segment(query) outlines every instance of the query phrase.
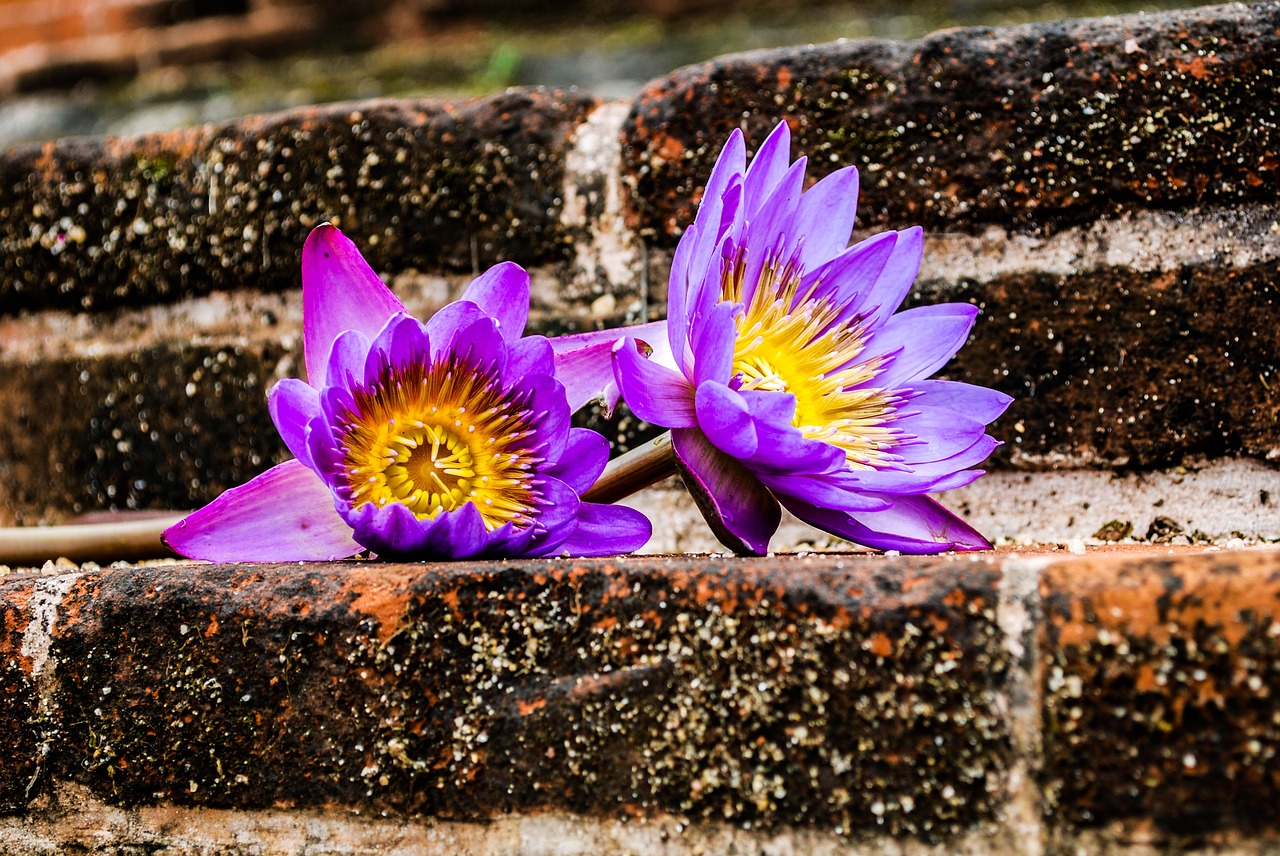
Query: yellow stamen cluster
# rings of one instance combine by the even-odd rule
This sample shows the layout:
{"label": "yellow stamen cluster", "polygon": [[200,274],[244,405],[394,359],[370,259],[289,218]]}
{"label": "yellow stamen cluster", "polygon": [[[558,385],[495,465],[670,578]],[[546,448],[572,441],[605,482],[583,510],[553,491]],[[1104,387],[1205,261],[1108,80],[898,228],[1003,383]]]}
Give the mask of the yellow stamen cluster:
{"label": "yellow stamen cluster", "polygon": [[[851,468],[872,468],[895,443],[896,434],[891,427],[894,399],[890,391],[874,388],[854,389],[873,378],[880,369],[880,360],[855,361],[865,347],[865,332],[858,323],[835,322],[842,309],[826,298],[814,299],[815,284],[800,295],[803,273],[791,261],[781,265],[773,258],[765,265],[745,311],[738,316],[733,371],[741,376],[741,389],[785,392],[796,396],[794,424],[808,438],[824,441],[843,449]],[[745,249],[724,264],[721,300],[744,302]]]}
{"label": "yellow stamen cluster", "polygon": [[416,362],[398,369],[386,368],[382,381],[372,388],[354,390],[355,409],[340,416],[341,452],[352,504],[401,502],[423,520],[472,502],[477,507],[489,532],[508,522],[528,525],[535,498],[532,481],[538,460],[525,445],[532,433],[524,403],[503,393],[495,377],[452,359],[426,366]]}

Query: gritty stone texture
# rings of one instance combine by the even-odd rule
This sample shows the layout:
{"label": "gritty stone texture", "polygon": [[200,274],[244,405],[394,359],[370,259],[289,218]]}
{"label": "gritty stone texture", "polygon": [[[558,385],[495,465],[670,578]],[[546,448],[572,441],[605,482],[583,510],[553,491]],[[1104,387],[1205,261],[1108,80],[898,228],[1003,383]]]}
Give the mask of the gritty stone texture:
{"label": "gritty stone texture", "polygon": [[1258,2],[1142,16],[1058,22],[1019,27],[950,29],[914,42],[861,41],[743,54],[696,65],[650,84],[637,100],[624,134],[624,162],[633,191],[630,201],[636,227],[665,244],[692,218],[693,203],[725,136],[742,126],[753,151],[780,117],[791,123],[796,148],[810,155],[811,176],[856,163],[862,172],[861,221],[864,226],[923,224],[928,229],[973,229],[991,223],[1050,230],[1127,209],[1273,201],[1280,186],[1274,70],[1280,62],[1280,4]]}
{"label": "gritty stone texture", "polygon": [[1056,825],[1090,827],[1125,818],[1146,819],[1161,834],[1194,834],[1231,829],[1275,829],[1279,816],[1274,789],[1280,773],[1276,700],[1280,693],[1280,569],[1275,551],[1239,551],[1212,558],[1185,556],[1136,564],[1110,558],[1064,564],[1047,569],[1040,585],[1045,615],[1040,639],[1043,674],[1045,817]]}
{"label": "gritty stone texture", "polygon": [[22,810],[29,800],[29,787],[36,770],[41,741],[37,724],[38,698],[32,672],[31,658],[23,649],[23,640],[30,621],[29,607],[35,587],[35,578],[30,575],[11,578],[0,577],[0,814]]}
{"label": "gritty stone texture", "polygon": [[1280,458],[1280,275],[1274,262],[1244,267],[1197,265],[1153,274],[1121,266],[1096,268],[1080,274],[1014,273],[986,280],[919,283],[908,302],[926,304],[955,300],[977,304],[982,311],[970,340],[946,368],[946,376],[1008,391],[1015,400],[991,433],[1006,443],[996,457],[1024,466],[1060,465],[1064,461],[1154,469],[1192,456],[1223,457],[1241,454]]}
{"label": "gritty stone texture", "polygon": [[0,522],[36,522],[80,511],[105,508],[191,508],[266,469],[285,455],[285,448],[268,416],[266,392],[282,367],[298,367],[279,344],[217,346],[172,342],[96,358],[54,358],[0,372],[0,405],[9,416],[0,422],[0,478],[7,487],[0,495]]}
{"label": "gritty stone texture", "polygon": [[266,117],[130,139],[79,139],[12,149],[0,156],[0,304],[5,312],[51,307],[94,309],[165,301],[251,283],[260,290],[278,290],[297,284],[300,249],[309,229],[326,219],[340,225],[362,248],[376,270],[394,272],[408,268],[474,270],[510,257],[532,264],[563,262],[569,242],[559,218],[565,138],[597,103],[591,95],[514,89],[504,94],[469,102],[377,101],[301,109]]}
{"label": "gritty stone texture", "polygon": [[55,637],[61,717],[50,763],[55,778],[79,781],[108,802],[244,808],[341,805],[462,820],[541,810],[609,816],[668,814],[753,827],[784,824],[945,839],[996,818],[1011,746],[998,695],[1008,664],[995,614],[999,569],[993,560],[897,560],[834,556],[776,562],[694,558],[434,565],[179,566],[86,574],[69,590]]}

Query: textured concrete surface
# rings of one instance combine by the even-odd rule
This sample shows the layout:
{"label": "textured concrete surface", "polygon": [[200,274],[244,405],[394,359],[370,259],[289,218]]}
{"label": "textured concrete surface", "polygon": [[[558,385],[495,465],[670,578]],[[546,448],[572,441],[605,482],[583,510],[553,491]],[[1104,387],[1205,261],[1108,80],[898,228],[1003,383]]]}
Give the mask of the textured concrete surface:
{"label": "textured concrete surface", "polygon": [[[837,554],[745,560],[701,556],[420,565],[364,563],[126,567],[0,578],[8,646],[21,645],[0,686],[0,734],[8,735],[0,779],[5,812],[0,834],[33,852],[53,852],[97,830],[105,842],[235,853],[229,837],[305,819],[317,832],[373,842],[470,842],[471,852],[625,852],[657,837],[671,853],[712,852],[731,843],[750,852],[926,852],[1019,853],[1124,852],[1221,844],[1206,852],[1264,852],[1277,833],[1274,641],[1280,622],[1280,549],[1147,548],[1068,553],[1016,552],[922,558]],[[534,831],[569,849],[503,849],[499,842]],[[279,830],[267,852],[304,852]]]}

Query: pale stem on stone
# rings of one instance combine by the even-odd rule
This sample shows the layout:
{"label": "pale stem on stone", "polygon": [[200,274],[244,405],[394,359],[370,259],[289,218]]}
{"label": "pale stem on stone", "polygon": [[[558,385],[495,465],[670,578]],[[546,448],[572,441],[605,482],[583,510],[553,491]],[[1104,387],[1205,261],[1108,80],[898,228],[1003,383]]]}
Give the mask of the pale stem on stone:
{"label": "pale stem on stone", "polygon": [[38,566],[49,560],[63,558],[76,562],[95,561],[99,562],[130,561],[170,557],[175,554],[162,543],[161,536],[164,530],[180,521],[184,515],[168,515],[139,520],[94,524],[0,528],[0,564],[15,566]]}
{"label": "pale stem on stone", "polygon": [[676,474],[676,461],[669,431],[668,432],[610,461],[594,485],[581,495],[583,500],[602,503],[612,503],[631,495],[668,477]]}

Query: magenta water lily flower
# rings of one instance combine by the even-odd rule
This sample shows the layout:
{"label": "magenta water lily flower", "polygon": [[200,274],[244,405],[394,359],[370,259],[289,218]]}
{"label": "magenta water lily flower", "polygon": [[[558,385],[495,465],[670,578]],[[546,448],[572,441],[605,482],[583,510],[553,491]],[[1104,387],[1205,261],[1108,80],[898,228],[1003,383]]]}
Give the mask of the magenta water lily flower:
{"label": "magenta water lily flower", "polygon": [[641,548],[652,532],[648,519],[632,509],[581,501],[580,496],[598,477],[608,460],[608,443],[598,433],[568,426],[571,411],[613,384],[609,356],[617,334],[565,338],[554,345],[542,336],[522,337],[529,309],[529,277],[511,262],[495,266],[472,282],[462,297],[423,323],[414,318],[369,267],[351,241],[329,224],[313,230],[302,252],[304,354],[309,382],[285,378],[269,392],[270,413],[295,458],[228,492],[165,532],[166,543],[187,557],[219,561],[299,561],[349,557],[366,548],[380,556],[415,559],[615,554]]}
{"label": "magenta water lily flower", "polygon": [[989,548],[980,534],[925,494],[964,486],[982,473],[974,468],[999,444],[984,432],[1012,399],[991,389],[930,378],[965,342],[978,310],[964,303],[927,306],[896,312],[920,268],[923,241],[920,228],[880,233],[849,248],[859,182],[854,167],[834,172],[804,192],[805,158],[790,162],[790,131],[784,122],[767,139],[748,167],[741,131],[730,136],[710,176],[696,217],[677,245],[669,280],[667,339],[648,359],[632,336],[617,345],[614,370],[627,404],[641,419],[670,428],[678,468],[721,543],[743,554],[763,554],[780,521],[780,504],[818,528],[870,547],[915,553]]}

